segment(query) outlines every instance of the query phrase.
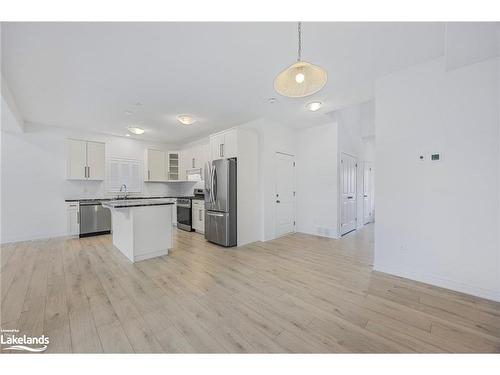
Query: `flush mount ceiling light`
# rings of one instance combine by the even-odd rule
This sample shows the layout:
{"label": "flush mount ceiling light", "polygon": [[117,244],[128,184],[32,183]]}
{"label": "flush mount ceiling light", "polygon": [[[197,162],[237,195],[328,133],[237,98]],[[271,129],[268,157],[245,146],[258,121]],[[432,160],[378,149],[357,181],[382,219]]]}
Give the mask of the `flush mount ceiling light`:
{"label": "flush mount ceiling light", "polygon": [[185,115],[178,115],[177,117],[178,121],[185,125],[190,125],[197,121],[191,116],[187,115],[183,114]]}
{"label": "flush mount ceiling light", "polygon": [[309,111],[313,111],[314,112],[320,109],[322,105],[322,103],[320,102],[311,102],[307,104],[306,103],[306,107]]}
{"label": "flush mount ceiling light", "polygon": [[134,126],[131,126],[126,129],[131,133],[132,133],[136,135],[140,135],[144,133],[146,131],[142,128]]}
{"label": "flush mount ceiling light", "polygon": [[301,60],[302,50],[302,43],[301,36],[302,30],[301,21],[298,24],[298,55],[297,62],[293,64],[283,71],[278,74],[274,81],[274,88],[281,95],[289,97],[303,97],[308,96],[317,92],[323,88],[327,81],[327,73],[320,67],[310,63]]}

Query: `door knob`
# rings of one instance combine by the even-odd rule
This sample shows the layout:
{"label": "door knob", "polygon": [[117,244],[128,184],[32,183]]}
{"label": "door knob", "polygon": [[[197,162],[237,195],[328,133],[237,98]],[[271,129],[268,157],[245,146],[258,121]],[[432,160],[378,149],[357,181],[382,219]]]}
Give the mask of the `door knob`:
{"label": "door knob", "polygon": [[280,203],[280,200],[276,200],[276,203]]}

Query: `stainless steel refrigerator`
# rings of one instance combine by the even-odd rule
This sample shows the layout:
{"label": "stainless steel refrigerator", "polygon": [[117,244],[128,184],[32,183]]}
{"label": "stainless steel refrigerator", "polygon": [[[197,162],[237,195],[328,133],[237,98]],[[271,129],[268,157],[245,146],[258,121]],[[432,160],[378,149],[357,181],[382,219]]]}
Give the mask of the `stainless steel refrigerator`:
{"label": "stainless steel refrigerator", "polygon": [[236,176],[237,172],[237,162],[235,158],[230,159],[222,159],[209,162],[205,170],[205,238],[209,241],[224,246],[228,247],[237,245],[237,180]]}

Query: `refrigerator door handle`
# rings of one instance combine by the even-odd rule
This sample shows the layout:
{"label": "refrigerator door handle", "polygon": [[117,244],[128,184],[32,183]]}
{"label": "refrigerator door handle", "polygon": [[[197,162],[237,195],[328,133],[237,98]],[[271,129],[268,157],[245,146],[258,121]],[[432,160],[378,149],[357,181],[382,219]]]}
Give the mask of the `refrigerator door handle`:
{"label": "refrigerator door handle", "polygon": [[214,165],[213,180],[213,193],[214,203],[216,202],[217,198],[217,171]]}
{"label": "refrigerator door handle", "polygon": [[205,187],[206,191],[208,194],[208,202],[212,201],[211,200],[211,166],[209,162],[206,162],[205,171],[204,170],[205,180]]}
{"label": "refrigerator door handle", "polygon": [[214,188],[214,167],[215,166],[211,165],[210,170],[210,202],[213,203],[214,203],[214,196],[213,192]]}

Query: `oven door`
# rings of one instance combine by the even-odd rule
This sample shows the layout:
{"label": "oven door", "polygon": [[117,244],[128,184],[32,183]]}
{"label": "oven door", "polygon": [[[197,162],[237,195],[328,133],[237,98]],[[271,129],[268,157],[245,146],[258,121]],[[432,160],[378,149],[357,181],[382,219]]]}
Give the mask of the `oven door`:
{"label": "oven door", "polygon": [[187,231],[192,231],[192,211],[190,205],[183,205],[178,203],[177,206],[177,227],[180,229]]}

